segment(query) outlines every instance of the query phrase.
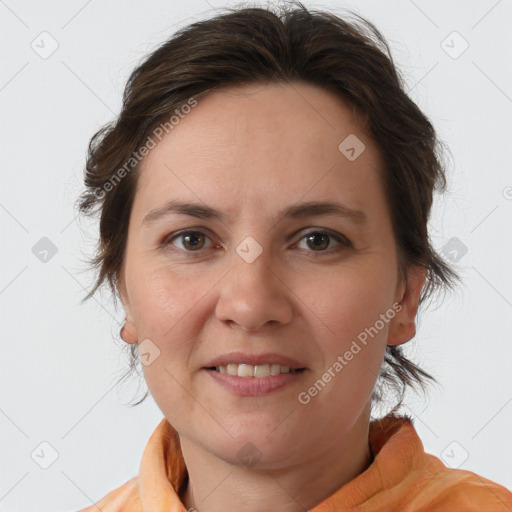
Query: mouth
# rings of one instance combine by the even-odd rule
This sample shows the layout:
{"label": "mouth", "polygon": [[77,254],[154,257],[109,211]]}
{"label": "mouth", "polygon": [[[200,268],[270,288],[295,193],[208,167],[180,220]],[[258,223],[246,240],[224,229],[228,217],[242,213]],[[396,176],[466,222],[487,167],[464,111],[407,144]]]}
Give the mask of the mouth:
{"label": "mouth", "polygon": [[214,366],[204,368],[207,370],[214,371],[218,373],[245,378],[265,378],[282,374],[302,373],[307,368],[291,368],[293,367],[277,364],[261,364],[257,365],[247,364],[241,364],[229,363],[231,364]]}
{"label": "mouth", "polygon": [[281,354],[269,352],[260,354],[254,354],[239,351],[223,354],[208,362],[203,368],[206,374],[218,385],[233,394],[241,396],[261,396],[281,390],[293,385],[297,386],[303,379],[302,375],[309,369],[296,359]]}

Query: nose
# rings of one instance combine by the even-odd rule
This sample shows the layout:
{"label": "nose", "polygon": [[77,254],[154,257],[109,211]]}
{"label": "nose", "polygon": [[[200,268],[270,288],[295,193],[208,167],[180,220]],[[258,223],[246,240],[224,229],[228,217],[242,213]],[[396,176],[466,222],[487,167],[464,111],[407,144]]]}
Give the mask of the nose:
{"label": "nose", "polygon": [[259,331],[269,325],[286,324],[291,321],[293,313],[291,298],[293,294],[290,287],[272,264],[272,256],[268,251],[264,250],[254,261],[249,263],[235,253],[233,257],[233,267],[220,282],[221,289],[216,307],[216,315],[218,319],[232,327],[237,327],[246,331]]}

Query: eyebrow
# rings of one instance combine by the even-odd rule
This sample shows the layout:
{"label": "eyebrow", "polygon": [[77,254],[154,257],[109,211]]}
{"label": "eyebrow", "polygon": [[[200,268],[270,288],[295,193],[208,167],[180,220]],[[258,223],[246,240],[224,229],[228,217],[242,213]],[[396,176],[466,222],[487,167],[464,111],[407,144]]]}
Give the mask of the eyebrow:
{"label": "eyebrow", "polygon": [[[344,217],[359,225],[367,224],[368,219],[365,213],[361,211],[352,209],[340,203],[329,201],[313,201],[289,206],[285,208],[278,213],[278,218],[285,218],[300,219],[318,216],[335,216]],[[226,216],[220,211],[204,204],[171,200],[166,203],[162,206],[152,210],[145,216],[141,224],[143,226],[147,226],[162,218],[172,214],[178,214],[224,222]]]}

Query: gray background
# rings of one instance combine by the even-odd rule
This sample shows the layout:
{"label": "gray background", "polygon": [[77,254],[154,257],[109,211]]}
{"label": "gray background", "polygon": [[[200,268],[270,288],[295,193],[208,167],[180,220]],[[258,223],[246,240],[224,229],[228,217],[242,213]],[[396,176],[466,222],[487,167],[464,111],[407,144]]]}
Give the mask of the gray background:
{"label": "gray background", "polygon": [[[116,335],[123,317],[105,292],[81,306],[80,300],[92,286],[93,276],[85,271],[84,259],[92,253],[97,224],[74,219],[73,204],[79,194],[87,142],[96,130],[119,113],[123,87],[131,70],[145,54],[183,25],[214,14],[216,8],[233,4],[212,0],[192,0],[185,5],[162,0],[126,1],[75,0],[66,2],[0,0],[1,65],[0,69],[1,149],[0,223],[1,227],[0,305],[3,340],[0,361],[0,511],[66,511],[86,507],[137,474],[143,448],[162,415],[151,397],[134,409],[126,405],[137,392],[137,383],[115,387],[128,362]],[[407,353],[441,381],[442,388],[433,388],[428,401],[411,393],[403,412],[415,416],[415,425],[427,451],[460,468],[469,470],[512,488],[512,441],[512,384],[510,379],[512,298],[512,274],[510,270],[512,202],[511,144],[512,76],[510,60],[512,1],[398,1],[306,2],[308,7],[321,7],[343,14],[342,7],[353,9],[374,22],[388,40],[413,100],[424,110],[451,151],[448,194],[436,201],[431,224],[432,239],[437,249],[455,260],[465,285],[436,306],[421,312],[416,340],[407,345]]]}

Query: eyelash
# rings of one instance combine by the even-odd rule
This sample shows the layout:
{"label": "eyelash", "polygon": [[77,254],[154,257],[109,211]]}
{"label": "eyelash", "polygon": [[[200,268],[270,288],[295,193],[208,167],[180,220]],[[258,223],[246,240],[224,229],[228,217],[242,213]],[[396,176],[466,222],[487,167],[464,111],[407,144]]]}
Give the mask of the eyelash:
{"label": "eyelash", "polygon": [[[329,254],[353,247],[349,239],[345,237],[345,236],[330,230],[320,229],[314,229],[303,234],[298,243],[307,237],[313,234],[321,234],[326,235],[338,242],[342,247],[331,249],[318,251],[310,250],[306,252],[312,252],[314,256],[325,254]],[[207,234],[199,229],[188,229],[165,237],[161,245],[165,248],[167,248],[171,245],[173,240],[191,234],[201,234],[209,238],[210,238]],[[175,247],[173,250],[189,253],[199,253],[204,249],[199,249],[195,251],[192,251]]]}

